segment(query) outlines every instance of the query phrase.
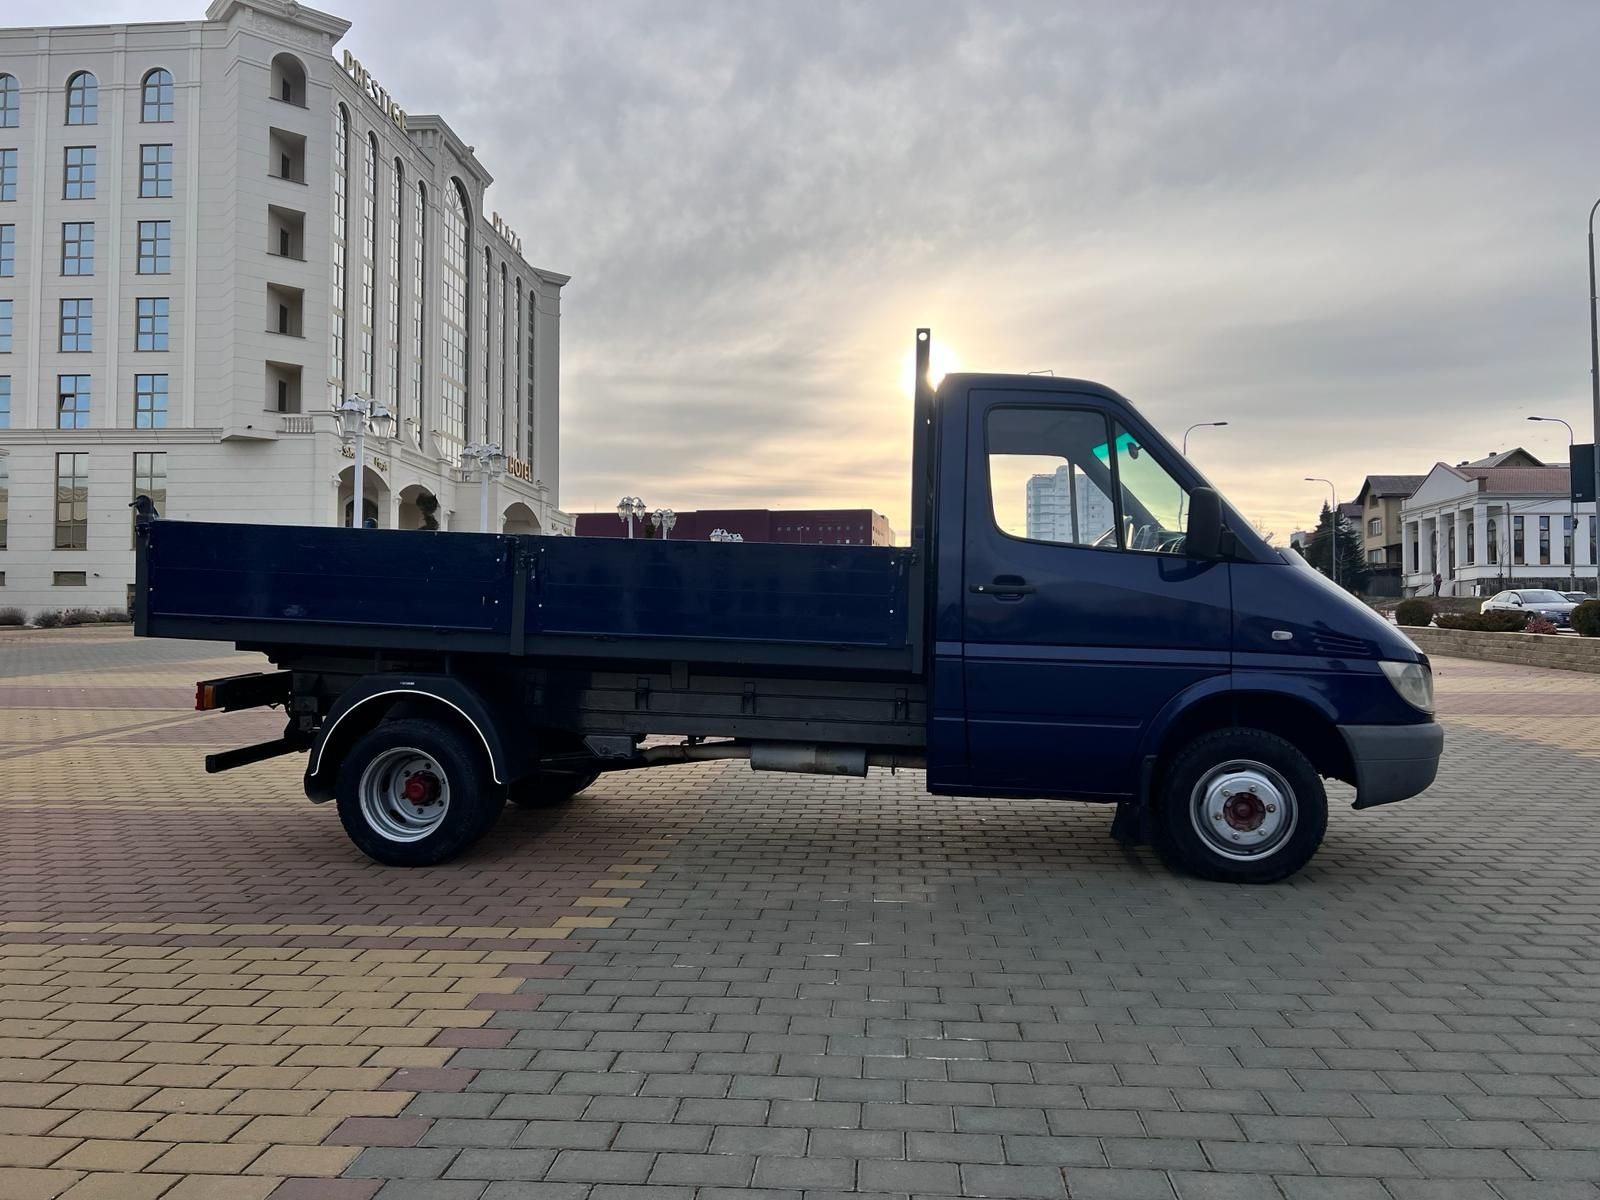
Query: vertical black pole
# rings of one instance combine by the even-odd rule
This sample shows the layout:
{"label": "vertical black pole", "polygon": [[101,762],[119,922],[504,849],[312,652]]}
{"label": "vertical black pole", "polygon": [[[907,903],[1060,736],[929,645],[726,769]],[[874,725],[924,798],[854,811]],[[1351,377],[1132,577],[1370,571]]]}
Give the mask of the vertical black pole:
{"label": "vertical black pole", "polygon": [[[1592,392],[1595,490],[1595,511],[1600,521],[1600,322],[1597,318],[1597,305],[1594,224],[1596,211],[1600,209],[1600,200],[1597,200],[1589,215],[1588,232],[1588,271],[1591,336],[1591,388]],[[1596,562],[1597,593],[1600,593],[1600,561]],[[1577,533],[1574,529],[1574,552],[1576,549]]]}

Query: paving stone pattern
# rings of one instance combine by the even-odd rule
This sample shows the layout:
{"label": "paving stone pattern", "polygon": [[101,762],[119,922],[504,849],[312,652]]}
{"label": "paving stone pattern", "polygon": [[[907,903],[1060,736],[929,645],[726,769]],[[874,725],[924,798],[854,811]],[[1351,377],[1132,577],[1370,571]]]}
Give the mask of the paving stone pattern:
{"label": "paving stone pattern", "polygon": [[[128,642],[101,634],[0,639],[0,757],[22,781],[0,866],[0,1197],[563,1198],[1070,1197],[1074,1200],[1600,1200],[1600,940],[1596,940],[1600,678],[1453,659],[1438,662],[1447,765],[1429,794],[1385,810],[1354,814],[1343,788],[1319,859],[1289,884],[1247,890],[1182,878],[1107,839],[1108,812],[1085,805],[927,798],[915,772],[860,781],[754,776],[739,763],[611,777],[555,814],[512,811],[469,859],[432,871],[398,872],[369,865],[346,843],[331,810],[304,803],[295,759],[204,777],[203,751],[263,736],[260,714],[186,714],[193,678],[249,667],[223,648]],[[166,707],[124,704],[141,689]]]}

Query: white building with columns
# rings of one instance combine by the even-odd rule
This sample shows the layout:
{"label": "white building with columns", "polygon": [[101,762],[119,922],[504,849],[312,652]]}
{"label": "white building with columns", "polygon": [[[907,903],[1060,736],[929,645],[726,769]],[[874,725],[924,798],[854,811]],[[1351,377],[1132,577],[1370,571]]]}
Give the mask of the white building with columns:
{"label": "white building with columns", "polygon": [[[564,275],[530,265],[518,237],[486,202],[491,174],[442,117],[407,113],[398,95],[340,46],[351,23],[289,0],[213,0],[202,21],[0,30],[0,446],[0,608],[122,607],[134,573],[129,498],[146,491],[166,517],[325,525],[371,517],[380,527],[479,529],[479,484],[462,480],[461,453],[468,443],[497,442],[508,458],[492,495],[492,529],[569,534],[572,520],[558,508],[559,316]],[[365,438],[364,514],[353,513],[353,456],[328,411],[352,394],[379,400],[396,414],[391,435]]]}
{"label": "white building with columns", "polygon": [[1593,504],[1580,506],[1572,521],[1567,464],[1547,465],[1519,448],[1458,466],[1438,463],[1400,509],[1405,592],[1412,595],[1433,595],[1435,571],[1441,576],[1441,593],[1446,596],[1487,596],[1510,587],[1535,586],[1565,589],[1574,578],[1576,588],[1596,593],[1596,518]]}

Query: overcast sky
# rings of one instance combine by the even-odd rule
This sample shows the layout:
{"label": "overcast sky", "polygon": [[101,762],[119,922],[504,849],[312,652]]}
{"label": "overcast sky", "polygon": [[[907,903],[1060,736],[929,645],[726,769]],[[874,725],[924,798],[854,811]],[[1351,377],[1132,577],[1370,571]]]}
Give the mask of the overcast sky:
{"label": "overcast sky", "polygon": [[[441,112],[496,177],[489,200],[521,234],[530,261],[569,274],[562,326],[563,508],[611,507],[624,492],[679,509],[717,505],[873,505],[906,530],[909,405],[902,374],[914,326],[929,324],[963,369],[1052,371],[1100,380],[1126,394],[1175,441],[1189,422],[1228,420],[1191,438],[1192,457],[1247,514],[1281,537],[1312,520],[1322,493],[1303,476],[1329,475],[1348,499],[1367,473],[1417,472],[1521,443],[1549,461],[1566,459],[1565,431],[1524,421],[1539,412],[1589,427],[1585,216],[1600,190],[1600,6],[1589,0],[1438,0],[903,2],[599,0],[578,4],[475,0],[350,0],[324,5],[355,23],[344,43],[410,112]],[[5,24],[199,17],[204,3],[7,0]]]}

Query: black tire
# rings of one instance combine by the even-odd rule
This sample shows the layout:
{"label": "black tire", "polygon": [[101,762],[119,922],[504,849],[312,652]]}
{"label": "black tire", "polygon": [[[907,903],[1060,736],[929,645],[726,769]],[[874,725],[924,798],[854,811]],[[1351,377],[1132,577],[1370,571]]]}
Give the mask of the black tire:
{"label": "black tire", "polygon": [[[490,828],[503,805],[504,789],[495,783],[482,749],[447,725],[424,719],[401,719],[382,723],[356,741],[340,764],[336,792],[337,811],[348,835],[361,851],[379,863],[394,866],[432,866],[451,860],[474,844]],[[415,800],[405,798],[407,786],[419,789]],[[442,802],[442,812],[429,811]]]}
{"label": "black tire", "polygon": [[511,803],[521,808],[536,809],[552,807],[568,802],[595,782],[600,773],[598,768],[590,767],[579,770],[542,772],[514,782],[509,788],[508,797]]}
{"label": "black tire", "polygon": [[1295,873],[1313,857],[1326,831],[1327,802],[1322,780],[1308,758],[1286,739],[1258,729],[1234,728],[1201,735],[1180,750],[1163,771],[1154,800],[1152,826],[1156,848],[1167,865],[1214,881],[1254,884],[1277,882]]}

